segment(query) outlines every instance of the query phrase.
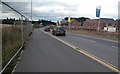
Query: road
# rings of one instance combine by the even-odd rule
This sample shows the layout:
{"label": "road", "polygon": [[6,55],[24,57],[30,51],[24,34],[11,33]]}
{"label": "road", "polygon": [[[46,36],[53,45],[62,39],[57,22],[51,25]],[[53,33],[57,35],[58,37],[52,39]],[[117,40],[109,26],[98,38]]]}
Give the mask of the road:
{"label": "road", "polygon": [[[13,72],[115,72],[102,64],[94,60],[80,52],[61,42],[50,36],[39,29],[35,29],[33,32],[32,36],[31,36],[27,46],[24,51],[20,57],[20,61],[17,64]],[[72,38],[71,34],[69,33],[67,33],[67,36],[63,37],[57,36],[60,38],[64,40],[64,39],[72,42],[74,41],[75,42],[73,39],[69,40],[66,38]],[[85,43],[80,41],[79,43],[84,46],[86,46],[86,49],[88,49],[88,48]],[[90,46],[93,48],[95,48],[95,46]],[[82,39],[87,42],[89,41]],[[92,44],[94,43],[88,42]],[[77,39],[77,38],[78,37],[74,38]],[[77,41],[76,44],[78,44]],[[90,48],[89,50],[91,50]],[[83,45],[84,44],[86,45]]]}
{"label": "road", "polygon": [[[65,37],[59,36],[57,37],[59,38],[78,47],[85,50],[86,51],[102,59],[105,61],[106,61],[112,64],[117,67],[118,67],[118,43],[114,42],[106,41],[108,40],[102,40],[98,38],[92,38],[88,36],[90,35],[86,35],[77,33],[67,32],[67,35]],[[106,38],[105,36],[105,38],[101,37],[104,39]],[[114,38],[113,40],[115,40]]]}

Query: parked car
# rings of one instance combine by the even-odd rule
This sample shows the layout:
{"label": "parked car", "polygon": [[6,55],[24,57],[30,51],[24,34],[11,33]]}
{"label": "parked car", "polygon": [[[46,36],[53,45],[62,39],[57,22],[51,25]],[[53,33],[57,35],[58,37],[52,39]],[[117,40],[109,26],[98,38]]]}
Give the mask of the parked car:
{"label": "parked car", "polygon": [[65,30],[61,27],[57,27],[52,30],[52,34],[58,36],[56,35],[60,35],[65,36],[66,34]]}
{"label": "parked car", "polygon": [[45,26],[44,31],[50,31],[50,27],[46,27]]}

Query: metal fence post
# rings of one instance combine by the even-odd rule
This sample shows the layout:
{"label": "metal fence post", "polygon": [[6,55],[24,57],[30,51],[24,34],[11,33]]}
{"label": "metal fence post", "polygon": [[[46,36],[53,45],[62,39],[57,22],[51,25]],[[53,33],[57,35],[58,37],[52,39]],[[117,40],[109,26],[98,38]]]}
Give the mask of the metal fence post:
{"label": "metal fence post", "polygon": [[23,16],[21,14],[21,35],[22,47],[24,44],[24,40],[23,37],[24,39],[23,32]]}
{"label": "metal fence post", "polygon": [[[0,20],[0,72],[2,69],[2,20]],[[0,14],[2,14],[2,2],[0,0]],[[3,16],[1,15],[0,15],[1,18]]]}

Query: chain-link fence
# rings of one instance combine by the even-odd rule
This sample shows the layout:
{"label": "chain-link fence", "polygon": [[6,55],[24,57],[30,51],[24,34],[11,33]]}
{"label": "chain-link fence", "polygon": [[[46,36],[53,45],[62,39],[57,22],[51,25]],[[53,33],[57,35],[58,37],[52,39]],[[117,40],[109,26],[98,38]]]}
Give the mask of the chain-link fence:
{"label": "chain-link fence", "polygon": [[16,53],[17,52],[22,48],[24,43],[26,40],[26,39],[32,30],[32,25],[30,20],[26,17],[17,11],[13,8],[11,7],[7,4],[3,2],[1,2],[0,5],[0,9],[2,16],[1,15],[0,19],[2,22],[0,24],[0,33],[1,31],[0,35],[1,39],[0,44],[1,42],[0,47],[2,47],[0,51],[0,71],[7,65]]}

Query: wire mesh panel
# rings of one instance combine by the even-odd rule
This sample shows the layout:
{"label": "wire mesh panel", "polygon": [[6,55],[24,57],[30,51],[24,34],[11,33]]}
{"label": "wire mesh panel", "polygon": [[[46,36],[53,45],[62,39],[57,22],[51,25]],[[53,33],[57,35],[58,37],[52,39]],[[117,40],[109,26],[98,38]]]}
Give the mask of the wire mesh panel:
{"label": "wire mesh panel", "polygon": [[3,66],[8,62],[15,53],[20,47],[22,42],[21,41],[21,36],[22,38],[21,33],[21,22],[20,24],[21,20],[21,15],[16,12],[10,8],[3,4],[2,5],[2,26],[3,24],[2,31],[2,54],[3,58],[2,56],[3,62]]}
{"label": "wire mesh panel", "polygon": [[[0,72],[2,69],[2,23],[1,25],[2,21],[1,19],[0,22]],[[2,3],[0,1],[0,19],[2,16]]]}
{"label": "wire mesh panel", "polygon": [[0,20],[2,20],[2,25],[1,23],[2,27],[0,28],[2,31],[1,30],[2,34],[0,32],[1,40],[2,40],[1,44],[2,48],[1,48],[2,50],[0,55],[3,57],[1,57],[2,59],[0,61],[2,61],[0,65],[0,67],[4,68],[6,65],[16,53],[23,45],[23,44],[26,40],[26,39],[31,31],[32,31],[32,25],[28,18],[21,14],[17,11],[11,7],[7,4],[2,2],[1,4],[2,8],[1,10],[2,12],[2,18],[1,16]]}
{"label": "wire mesh panel", "polygon": [[28,28],[29,24],[28,25],[29,20],[27,18],[23,17],[23,40],[25,43],[26,39],[27,35],[28,37],[29,32]]}
{"label": "wire mesh panel", "polygon": [[[118,3],[118,18],[119,20],[117,20],[117,31],[119,36],[118,39],[118,43],[119,41],[118,45],[118,49],[120,48],[120,0]],[[118,65],[119,71],[120,69],[120,57],[119,53],[120,55],[120,50],[118,50],[118,61],[119,62]]]}

